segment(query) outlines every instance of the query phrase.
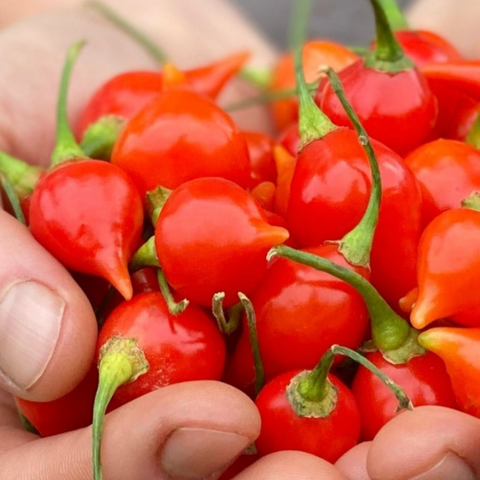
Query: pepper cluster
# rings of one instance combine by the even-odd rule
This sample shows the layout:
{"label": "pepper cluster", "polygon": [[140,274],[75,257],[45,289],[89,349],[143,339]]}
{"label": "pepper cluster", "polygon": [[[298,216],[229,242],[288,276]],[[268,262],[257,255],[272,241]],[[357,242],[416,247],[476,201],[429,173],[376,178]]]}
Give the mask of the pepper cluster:
{"label": "pepper cluster", "polygon": [[[480,277],[480,62],[464,60],[455,47],[431,31],[411,31],[394,0],[370,0],[376,20],[376,38],[368,48],[355,50],[326,40],[304,41],[310,1],[297,1],[293,51],[282,56],[268,76],[244,67],[250,54],[243,52],[185,72],[168,62],[154,45],[142,39],[162,65],[162,71],[133,71],[116,76],[100,87],[84,108],[74,133],[68,125],[66,107],[69,81],[83,41],[68,50],[58,102],[57,144],[48,170],[37,168],[0,153],[0,178],[14,214],[29,227],[34,238],[70,270],[90,299],[100,323],[96,357],[88,376],[71,393],[50,403],[36,403],[17,398],[18,409],[43,437],[93,424],[93,477],[101,479],[101,442],[104,414],[165,385],[192,380],[222,380],[254,397],[263,422],[259,439],[221,478],[227,480],[260,456],[280,450],[302,450],[333,462],[361,440],[369,440],[402,409],[423,405],[442,405],[480,417],[480,362],[474,350],[480,346],[480,297],[475,286]],[[279,134],[275,140],[264,133],[241,131],[227,112],[260,102],[268,103]],[[240,72],[262,90],[257,97],[222,109],[215,99]],[[101,8],[115,21],[116,13]]]}

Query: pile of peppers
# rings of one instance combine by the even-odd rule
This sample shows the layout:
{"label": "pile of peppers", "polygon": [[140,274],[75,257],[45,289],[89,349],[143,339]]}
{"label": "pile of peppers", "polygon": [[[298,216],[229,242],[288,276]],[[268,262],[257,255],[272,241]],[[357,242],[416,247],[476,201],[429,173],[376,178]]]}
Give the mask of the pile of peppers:
{"label": "pile of peppers", "polygon": [[[17,398],[18,410],[41,436],[50,436],[93,424],[93,470],[95,480],[102,479],[101,444],[105,414],[147,393],[170,384],[195,380],[221,380],[251,395],[261,413],[261,436],[221,478],[227,480],[263,455],[282,450],[301,450],[333,462],[360,441],[372,440],[380,429],[403,409],[439,404],[480,418],[480,314],[480,138],[480,61],[465,60],[454,46],[435,32],[411,30],[395,0],[370,0],[377,33],[368,48],[355,49],[324,39],[305,40],[310,1],[297,1],[292,47],[267,74],[247,67],[250,52],[239,52],[210,64],[183,71],[166,59],[160,49],[143,36],[143,42],[162,65],[158,71],[129,71],[110,79],[94,93],[73,129],[69,124],[66,108],[70,78],[84,42],[76,42],[67,52],[58,99],[57,142],[47,170],[0,152],[0,179],[10,212],[26,225],[36,240],[70,270],[90,300],[99,324],[96,357],[87,376],[70,394],[49,403],[37,403]],[[276,134],[240,130],[230,113],[254,104],[264,104],[271,112]],[[218,105],[218,95],[233,81],[252,81],[259,94],[234,105]],[[118,20],[117,14],[98,4],[109,19]]]}

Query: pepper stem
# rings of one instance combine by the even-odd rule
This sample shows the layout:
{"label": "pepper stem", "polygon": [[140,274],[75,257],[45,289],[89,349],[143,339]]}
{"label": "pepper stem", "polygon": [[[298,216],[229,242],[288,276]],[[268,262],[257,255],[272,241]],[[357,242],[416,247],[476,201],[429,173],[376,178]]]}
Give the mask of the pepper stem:
{"label": "pepper stem", "polygon": [[350,269],[336,264],[327,259],[305,252],[301,251],[285,246],[277,246],[270,250],[267,257],[268,260],[275,256],[286,258],[301,264],[307,265],[317,270],[326,272],[344,281],[352,286],[362,297],[366,305],[370,318],[372,326],[372,337],[377,347],[383,352],[387,352],[390,350],[396,350],[403,346],[407,341],[410,335],[410,328],[407,322],[395,313],[374,287],[363,277]]}
{"label": "pepper stem", "polygon": [[93,433],[93,460],[94,480],[99,480],[103,479],[101,461],[101,445],[103,433],[104,421],[106,410],[110,401],[118,387],[124,384],[135,380],[149,370],[149,364],[142,350],[136,340],[119,337],[113,337],[101,348],[98,368],[99,372],[99,383],[95,399],[94,406],[92,431]]}
{"label": "pepper stem", "polygon": [[480,192],[476,191],[474,191],[471,195],[462,201],[461,204],[462,207],[480,212]]}
{"label": "pepper stem", "polygon": [[228,336],[236,332],[240,324],[241,316],[243,309],[242,304],[240,303],[233,306],[229,309],[228,320],[225,315],[223,307],[223,301],[225,297],[225,292],[218,292],[212,296],[212,313],[217,322],[220,332],[225,335]]}
{"label": "pepper stem", "polygon": [[114,146],[122,129],[125,124],[125,120],[123,118],[113,115],[108,115],[102,117],[97,121],[88,127],[84,134],[80,145],[82,150],[87,157],[101,160],[110,161]]}
{"label": "pepper stem", "polygon": [[131,272],[135,272],[143,268],[148,267],[155,267],[160,268],[160,264],[156,250],[155,242],[155,238],[156,237],[152,236],[138,249],[132,257],[129,263],[129,269]]}
{"label": "pepper stem", "polygon": [[171,314],[175,316],[179,315],[185,311],[189,304],[189,300],[184,299],[179,302],[175,301],[171,292],[170,287],[168,283],[162,270],[160,268],[157,272],[157,276],[160,290],[167,304],[168,309]]}
{"label": "pepper stem", "polygon": [[480,150],[480,109],[479,112],[467,136],[466,141],[467,144],[479,150]]}
{"label": "pepper stem", "polygon": [[20,202],[13,186],[8,177],[1,173],[0,174],[0,184],[4,191],[7,197],[14,214],[18,221],[26,225],[26,221],[21,207]]}
{"label": "pepper stem", "polygon": [[255,379],[254,387],[255,389],[255,393],[258,394],[262,388],[265,380],[264,369],[260,351],[258,336],[255,311],[251,302],[247,296],[240,292],[239,291],[238,295],[246,313],[248,327],[253,358],[254,359]]}
{"label": "pepper stem", "polygon": [[154,227],[155,226],[161,211],[164,205],[172,191],[172,190],[160,186],[155,189],[147,192],[146,197],[147,210]]}
{"label": "pepper stem", "polygon": [[414,63],[404,55],[403,49],[395,37],[384,4],[381,0],[369,0],[372,6],[375,14],[377,43],[375,50],[369,55],[365,61],[366,66],[373,69],[389,73],[396,73],[414,68]]}
{"label": "pepper stem", "polygon": [[315,103],[308,89],[304,74],[302,56],[309,16],[312,4],[312,0],[297,0],[294,4],[294,21],[292,30],[290,43],[294,52],[295,70],[299,103],[299,120],[300,150],[310,143],[325,136],[337,128],[323,112],[318,107]]}
{"label": "pepper stem", "polygon": [[20,201],[24,199],[28,195],[33,192],[40,176],[44,170],[40,167],[30,165],[23,161],[0,151],[0,171],[9,181],[16,193]]}
{"label": "pepper stem", "polygon": [[398,400],[397,412],[406,409],[413,410],[413,405],[404,390],[368,360],[358,353],[350,349],[337,345],[333,345],[324,355],[318,365],[309,373],[301,378],[297,385],[297,391],[305,400],[313,402],[319,402],[323,401],[328,392],[327,376],[332,366],[335,355],[343,355],[353,360],[366,368],[379,378],[391,391]]}
{"label": "pepper stem", "polygon": [[167,60],[165,53],[157,46],[155,42],[139,29],[134,26],[117,12],[102,2],[98,1],[90,1],[86,4],[95,9],[106,19],[126,34],[133,40],[143,47],[147,53],[151,56],[152,59],[160,65],[163,65]]}
{"label": "pepper stem", "polygon": [[72,45],[68,50],[66,59],[62,74],[59,94],[57,102],[57,122],[56,145],[51,158],[51,168],[63,162],[77,158],[85,157],[84,153],[78,144],[68,124],[67,103],[69,86],[73,67],[80,53],[86,42],[83,40]]}
{"label": "pepper stem", "polygon": [[410,28],[405,16],[399,7],[397,0],[378,0],[378,2],[382,7],[384,11],[390,25],[393,31],[410,30]]}
{"label": "pepper stem", "polygon": [[369,137],[352,106],[346,97],[343,87],[337,74],[331,68],[327,68],[322,71],[327,74],[332,88],[338,97],[358,136],[359,141],[366,153],[368,158],[372,177],[372,185],[371,192],[367,208],[361,220],[353,230],[346,234],[340,242],[339,250],[344,256],[349,263],[356,266],[369,267],[370,257],[375,231],[378,222],[382,191],[382,185],[380,172],[378,162]]}

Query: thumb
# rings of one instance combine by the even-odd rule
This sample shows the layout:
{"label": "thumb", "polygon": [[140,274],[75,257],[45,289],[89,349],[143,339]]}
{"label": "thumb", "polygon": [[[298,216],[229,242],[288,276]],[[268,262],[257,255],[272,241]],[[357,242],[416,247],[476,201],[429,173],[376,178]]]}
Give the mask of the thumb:
{"label": "thumb", "polygon": [[[107,415],[102,450],[104,480],[129,480],[133,479],[152,480],[183,479],[187,480],[216,479],[222,472],[258,435],[260,427],[259,415],[252,401],[241,392],[225,384],[204,381],[178,384],[163,388],[140,398]],[[35,441],[31,441],[4,454],[0,463],[0,478],[18,478],[14,474],[21,464],[22,477],[31,480],[89,480],[92,474],[91,439],[91,428],[80,430]],[[0,448],[2,441],[0,432]]]}
{"label": "thumb", "polygon": [[67,393],[75,387],[87,373],[93,358],[97,332],[96,321],[91,307],[83,292],[64,268],[34,240],[26,228],[5,212],[0,210],[0,277],[0,386],[16,396],[37,401],[53,400]]}

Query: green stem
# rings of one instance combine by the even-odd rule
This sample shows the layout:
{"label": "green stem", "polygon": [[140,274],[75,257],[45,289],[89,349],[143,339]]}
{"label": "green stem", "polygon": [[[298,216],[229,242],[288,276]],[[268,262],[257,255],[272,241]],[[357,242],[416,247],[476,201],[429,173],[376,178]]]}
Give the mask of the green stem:
{"label": "green stem", "polygon": [[[228,112],[232,112],[258,105],[279,101],[295,97],[297,94],[297,88],[290,88],[292,89],[287,89],[263,93],[231,104],[226,106],[224,110]],[[317,80],[306,84],[310,95],[313,95],[317,92],[319,83]]]}
{"label": "green stem", "polygon": [[479,112],[472,127],[468,134],[466,139],[466,143],[475,148],[479,150],[480,150],[480,109]]}
{"label": "green stem", "polygon": [[398,402],[397,412],[405,409],[412,410],[413,406],[405,391],[398,385],[392,381],[389,377],[364,357],[353,350],[337,345],[333,345],[324,355],[317,367],[307,375],[302,377],[297,386],[297,391],[305,400],[313,402],[322,402],[327,393],[327,376],[333,363],[334,355],[340,355],[345,356],[353,360],[369,370],[383,382],[391,391],[395,396]]}
{"label": "green stem", "polygon": [[311,9],[312,0],[297,0],[294,4],[295,11],[294,16],[294,23],[291,35],[291,45],[294,52],[295,70],[299,103],[299,118],[300,150],[313,141],[322,138],[337,128],[323,112],[318,107],[315,103],[310,93],[304,76],[302,55],[309,16]]}
{"label": "green stem", "polygon": [[82,150],[87,157],[102,160],[109,161],[111,157],[113,149],[120,133],[126,122],[123,118],[112,115],[102,116],[97,122],[90,125],[85,132],[80,145]]}
{"label": "green stem", "polygon": [[167,58],[164,52],[157,46],[155,42],[139,29],[134,26],[123,17],[107,5],[99,1],[88,1],[86,4],[98,11],[101,15],[140,45],[142,46],[155,62],[161,65],[165,64],[167,62]]}
{"label": "green stem", "polygon": [[461,202],[462,207],[480,212],[480,192],[476,191],[475,191],[468,197]]}
{"label": "green stem", "polygon": [[22,200],[33,191],[44,169],[40,167],[30,165],[23,161],[0,151],[0,172],[9,180],[20,200]]}
{"label": "green stem", "polygon": [[266,90],[270,84],[272,77],[272,73],[271,69],[263,68],[243,68],[239,74],[240,77],[251,85],[261,90]]}
{"label": "green stem", "polygon": [[348,268],[340,266],[324,258],[288,247],[284,246],[279,246],[271,249],[268,255],[268,259],[277,256],[289,259],[327,273],[348,283],[361,295],[365,302],[370,318],[372,326],[372,336],[376,345],[381,351],[385,352],[398,349],[406,343],[410,335],[410,328],[407,322],[395,313],[378,292],[365,278]]}
{"label": "green stem", "polygon": [[155,241],[155,237],[153,236],[137,250],[131,259],[129,265],[129,269],[131,272],[135,272],[143,268],[148,267],[155,267],[160,268],[160,264],[156,250]]}
{"label": "green stem", "polygon": [[167,281],[163,272],[160,268],[157,272],[157,276],[160,290],[167,304],[168,309],[171,314],[175,316],[179,315],[185,311],[189,304],[189,300],[185,299],[177,303],[174,299]]}
{"label": "green stem", "polygon": [[410,28],[406,19],[398,4],[397,0],[378,0],[384,11],[390,25],[393,31],[410,30]]}
{"label": "green stem", "polygon": [[223,307],[223,301],[225,297],[225,292],[218,292],[212,296],[212,313],[217,322],[217,324],[221,333],[228,336],[237,331],[240,324],[241,315],[243,308],[241,303],[233,306],[229,309],[228,321],[225,315]]}
{"label": "green stem", "polygon": [[148,371],[149,365],[142,350],[136,340],[119,337],[112,337],[102,348],[100,354],[100,359],[98,367],[99,373],[99,383],[95,399],[94,406],[92,431],[93,435],[93,461],[94,479],[99,480],[103,479],[101,461],[101,445],[103,433],[105,412],[110,401],[118,387],[124,384],[135,380]]}
{"label": "green stem", "polygon": [[146,197],[147,210],[153,225],[155,226],[158,220],[160,213],[172,190],[160,186],[155,189],[147,192]]}
{"label": "green stem", "polygon": [[57,103],[57,122],[56,145],[51,158],[51,166],[54,167],[63,162],[77,158],[84,158],[85,154],[78,144],[68,124],[67,103],[69,86],[73,67],[80,53],[86,42],[81,41],[74,44],[69,48],[63,70],[61,79],[59,95]]}
{"label": "green stem", "polygon": [[17,195],[13,186],[7,176],[0,173],[0,183],[9,201],[13,211],[17,220],[26,225],[26,221],[21,207],[19,199]]}
{"label": "green stem", "polygon": [[395,37],[382,1],[380,0],[369,0],[372,6],[375,14],[377,43],[375,50],[369,55],[365,61],[365,65],[370,68],[389,73],[396,73],[414,68],[413,62],[405,56],[402,48]]}
{"label": "green stem", "polygon": [[265,380],[264,369],[260,351],[258,336],[255,311],[251,301],[243,293],[239,292],[238,295],[246,313],[252,353],[254,361],[255,377],[255,382],[254,386],[256,395],[258,394],[262,388]]}
{"label": "green stem", "polygon": [[338,75],[330,67],[323,70],[327,75],[330,81],[332,88],[338,97],[358,136],[359,140],[367,155],[370,167],[372,179],[372,186],[369,201],[364,215],[361,220],[354,229],[344,236],[340,243],[339,251],[342,253],[349,263],[356,266],[369,267],[370,257],[375,231],[378,222],[382,191],[382,182],[379,167],[376,156],[368,135],[349,101],[347,99]]}

